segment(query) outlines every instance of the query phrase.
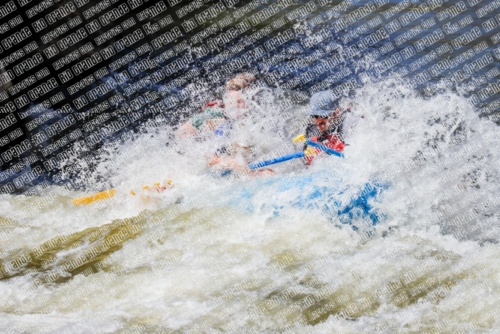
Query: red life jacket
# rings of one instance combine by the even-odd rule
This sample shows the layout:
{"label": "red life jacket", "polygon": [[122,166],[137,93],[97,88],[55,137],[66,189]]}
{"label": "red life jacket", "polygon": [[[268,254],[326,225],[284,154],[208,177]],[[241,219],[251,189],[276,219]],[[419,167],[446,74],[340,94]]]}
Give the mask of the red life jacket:
{"label": "red life jacket", "polygon": [[[320,142],[318,140],[318,136],[311,137],[310,140],[314,142],[317,142],[327,147],[336,151],[341,152],[344,150],[345,144],[339,139],[337,135],[333,134],[326,134],[326,139]],[[305,156],[306,164],[310,165],[316,155],[307,155]],[[320,149],[316,148],[313,149],[318,153],[322,152]]]}

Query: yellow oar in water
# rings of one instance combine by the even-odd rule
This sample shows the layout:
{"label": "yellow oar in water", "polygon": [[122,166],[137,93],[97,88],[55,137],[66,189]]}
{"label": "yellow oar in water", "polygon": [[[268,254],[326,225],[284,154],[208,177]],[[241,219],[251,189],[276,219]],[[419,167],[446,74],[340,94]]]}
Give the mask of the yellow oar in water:
{"label": "yellow oar in water", "polygon": [[[88,205],[101,200],[108,199],[114,197],[116,190],[114,189],[104,191],[100,192],[94,194],[73,199],[72,202],[75,205]],[[142,192],[148,191],[149,192],[154,191],[158,192],[162,192],[168,189],[173,187],[171,180],[166,180],[163,185],[159,181],[152,186],[148,186],[146,185],[142,187]],[[140,195],[141,199],[145,199],[145,200],[149,199],[149,196],[142,193]],[[131,189],[130,194],[134,196],[136,195],[136,191],[132,190]]]}
{"label": "yellow oar in water", "polygon": [[94,194],[87,196],[76,198],[71,201],[75,205],[87,205],[100,200],[111,198],[115,195],[116,191],[115,189],[109,189],[111,190],[104,191]]}

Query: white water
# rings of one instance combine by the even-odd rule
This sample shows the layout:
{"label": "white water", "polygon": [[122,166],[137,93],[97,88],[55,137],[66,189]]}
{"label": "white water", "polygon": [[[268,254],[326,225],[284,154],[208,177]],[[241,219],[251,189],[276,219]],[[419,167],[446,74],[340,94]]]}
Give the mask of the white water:
{"label": "white water", "polygon": [[[500,330],[499,238],[498,131],[493,123],[477,118],[465,99],[445,91],[433,98],[424,98],[395,80],[363,86],[352,101],[355,115],[362,118],[349,136],[344,159],[324,156],[306,170],[299,161],[282,164],[274,176],[216,178],[208,174],[203,164],[221,142],[172,141],[170,129],[157,129],[117,148],[95,174],[106,175],[117,190],[115,198],[84,207],[73,206],[69,200],[83,194],[52,186],[44,195],[31,197],[3,195],[0,202],[1,216],[9,220],[0,220],[4,279],[0,281],[0,328],[22,333],[170,333],[266,333],[279,332],[302,333],[443,333],[494,333]],[[300,150],[290,139],[301,131],[292,128],[304,118],[304,109],[285,111],[267,98],[256,105],[242,130],[225,140],[256,143],[256,161]],[[319,189],[323,196],[316,201],[322,205],[339,186],[345,191],[335,197],[344,204],[372,179],[390,186],[372,206],[387,217],[374,227],[352,222],[361,228],[356,232],[333,215],[296,202]],[[145,201],[130,195],[128,190],[167,179],[173,180],[174,187]],[[64,242],[53,238],[69,236]]]}

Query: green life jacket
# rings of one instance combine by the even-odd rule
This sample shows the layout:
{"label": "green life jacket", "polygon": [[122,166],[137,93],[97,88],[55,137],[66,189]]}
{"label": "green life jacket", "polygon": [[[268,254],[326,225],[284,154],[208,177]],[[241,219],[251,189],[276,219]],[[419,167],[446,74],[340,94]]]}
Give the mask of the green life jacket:
{"label": "green life jacket", "polygon": [[197,129],[199,129],[203,124],[206,120],[218,118],[226,118],[223,112],[223,109],[216,107],[208,107],[202,112],[198,114],[197,114],[191,118],[191,124]]}

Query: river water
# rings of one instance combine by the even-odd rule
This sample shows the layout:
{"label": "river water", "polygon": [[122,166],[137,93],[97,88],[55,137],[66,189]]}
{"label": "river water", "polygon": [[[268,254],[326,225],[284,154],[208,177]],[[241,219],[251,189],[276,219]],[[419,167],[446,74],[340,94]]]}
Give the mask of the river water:
{"label": "river water", "polygon": [[[477,94],[493,81],[497,60],[461,83],[440,81],[453,75],[446,71],[423,82],[415,82],[416,74],[376,70],[381,68],[403,66],[409,69],[418,56],[394,65],[387,61],[393,54],[379,52],[377,57],[347,57],[343,52],[358,39],[345,37],[349,31],[341,30],[334,41],[317,47],[327,57],[343,56],[343,65],[352,75],[365,71],[358,84],[341,102],[350,103],[356,124],[349,130],[344,158],[321,156],[308,169],[298,159],[275,166],[276,174],[256,176],[236,173],[223,177],[205,167],[207,159],[219,146],[233,141],[253,144],[254,162],[301,150],[301,145],[293,144],[292,139],[303,131],[310,87],[275,87],[266,82],[265,69],[259,68],[262,75],[246,96],[251,108],[239,131],[231,131],[228,137],[214,139],[210,130],[199,140],[174,139],[175,127],[147,125],[131,140],[105,146],[96,168],[87,168],[86,161],[68,161],[82,170],[79,176],[71,175],[73,184],[86,184],[86,191],[51,184],[37,196],[1,195],[0,206],[0,315],[0,327],[6,333],[500,333],[500,299],[499,133],[485,104],[496,98],[492,95],[479,106],[471,103],[471,94]],[[488,1],[472,6],[469,0],[461,17],[474,16],[473,23],[456,33],[447,34],[438,44],[450,43],[459,35],[493,17],[498,10],[478,19],[475,11]],[[487,41],[486,48],[474,54],[465,64],[496,51],[490,35],[472,41],[466,48],[438,56],[448,60]],[[116,189],[115,197],[83,206],[72,205],[71,199],[108,187]],[[161,193],[142,190],[140,186],[171,180],[173,185]],[[327,10],[339,4],[322,2],[323,27],[335,30],[336,19],[326,20]],[[396,38],[416,25],[416,21],[386,40],[396,44]],[[419,24],[440,12],[441,6],[418,19]],[[203,98],[205,93],[190,87],[192,96]],[[305,22],[304,35],[299,40],[312,38]],[[373,15],[381,14],[396,1],[378,9]],[[400,18],[410,9],[404,8],[391,19]],[[363,6],[359,3],[345,11],[349,13]],[[358,198],[364,198],[363,204],[351,204]],[[375,194],[366,195],[366,189],[375,189]],[[350,75],[338,82],[349,82]]]}

